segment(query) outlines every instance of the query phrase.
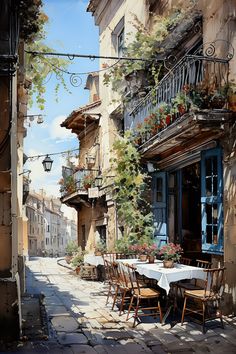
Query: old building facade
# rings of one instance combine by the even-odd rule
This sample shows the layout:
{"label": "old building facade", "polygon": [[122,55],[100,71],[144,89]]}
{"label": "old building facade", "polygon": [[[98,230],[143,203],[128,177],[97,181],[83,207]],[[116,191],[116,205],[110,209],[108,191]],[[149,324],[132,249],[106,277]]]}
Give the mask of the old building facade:
{"label": "old building facade", "polygon": [[21,293],[24,289],[24,251],[27,246],[27,240],[25,236],[26,226],[26,220],[22,206],[24,201],[23,194],[23,182],[24,178],[23,167],[23,139],[25,134],[24,123],[24,118],[27,113],[27,100],[28,102],[27,90],[29,83],[26,79],[25,74],[25,64],[24,47],[25,43],[29,38],[38,28],[37,26],[31,27],[32,18],[37,18],[40,6],[40,1],[36,3],[29,2],[21,3],[14,0],[2,0],[0,6],[0,76],[1,126],[0,130],[1,152],[0,160],[1,196],[0,206],[1,212],[0,253],[0,291],[1,295],[0,316],[1,337],[7,336],[14,337],[19,335],[21,326]]}
{"label": "old building facade", "polygon": [[[180,19],[168,27],[165,36],[157,41],[154,54],[159,72],[158,84],[150,91],[150,81],[148,75],[148,62],[144,69],[134,69],[134,75],[130,74],[121,84],[128,101],[123,105],[118,94],[112,89],[112,85],[104,85],[105,68],[116,64],[115,59],[112,61],[101,59],[99,77],[99,93],[100,101],[96,111],[99,115],[99,119],[94,116],[96,122],[100,154],[96,167],[100,175],[105,175],[110,169],[110,160],[113,142],[122,130],[130,130],[137,139],[137,148],[141,155],[143,164],[148,169],[151,179],[151,196],[154,221],[154,235],[158,245],[171,241],[181,243],[186,254],[194,259],[200,257],[211,261],[214,267],[224,263],[226,270],[226,281],[225,312],[234,312],[236,306],[234,269],[236,256],[235,203],[235,117],[236,23],[235,18],[236,6],[234,0],[225,2],[221,0],[206,2],[198,0],[194,4],[178,1],[178,7],[183,9]],[[125,46],[134,40],[137,28],[143,26],[149,30],[155,26],[154,16],[169,18],[174,9],[171,1],[104,1],[90,0],[88,7],[99,27],[100,56],[125,56]],[[109,196],[109,190],[103,185],[99,190],[98,198],[91,198],[86,191],[86,202],[76,206],[80,216],[81,205],[90,204],[89,212],[84,208],[83,220],[78,219],[79,229],[79,242],[84,246],[88,244],[95,245],[99,217],[96,210],[101,212],[101,226],[104,230],[108,247],[113,248],[116,239],[120,237],[118,223],[114,203]],[[87,116],[82,109],[73,113],[62,125],[75,132],[80,125],[79,135],[82,153],[83,146],[88,152],[92,145],[82,145],[88,132],[83,128]],[[63,202],[71,201],[71,193],[67,197],[63,197]],[[138,20],[134,27],[134,14]],[[141,58],[146,58],[144,49]],[[74,196],[79,194],[75,188]],[[179,16],[180,11],[174,14]]]}

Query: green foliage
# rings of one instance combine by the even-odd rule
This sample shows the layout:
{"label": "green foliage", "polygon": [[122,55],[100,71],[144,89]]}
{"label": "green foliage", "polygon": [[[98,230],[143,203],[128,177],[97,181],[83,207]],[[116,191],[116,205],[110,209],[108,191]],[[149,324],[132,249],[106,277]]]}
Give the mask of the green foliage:
{"label": "green foliage", "polygon": [[[32,83],[29,92],[30,99],[29,104],[32,105],[33,101],[33,96],[35,95],[36,102],[40,110],[44,109],[45,102],[46,82],[48,75],[55,74],[58,81],[54,89],[56,100],[58,100],[58,96],[60,85],[69,92],[65,83],[62,70],[65,70],[68,64],[66,60],[60,58],[54,57],[47,58],[42,55],[40,57],[39,55],[27,54],[26,69],[27,73],[27,77]],[[40,40],[29,44],[27,47],[27,51],[50,52],[54,52],[54,50],[46,45]]]}
{"label": "green foliage", "polygon": [[[65,90],[69,92],[66,85],[64,79],[63,74],[69,63],[69,59],[68,61],[60,58],[54,57],[48,57],[41,55],[36,55],[28,53],[26,55],[26,74],[27,78],[31,81],[31,85],[28,91],[30,99],[29,100],[29,105],[33,105],[33,99],[35,96],[36,103],[40,110],[44,110],[45,101],[46,83],[50,78],[53,73],[58,81],[54,88],[56,100],[58,100],[58,95],[60,86],[62,86]],[[38,16],[35,24],[38,31],[32,35],[28,41],[26,47],[26,51],[33,52],[55,52],[52,48],[48,47],[43,41],[45,39],[46,35],[44,28],[45,23],[48,21],[48,17],[42,12]]]}
{"label": "green foliage", "polygon": [[170,29],[174,27],[179,22],[183,16],[182,12],[174,9],[172,13],[167,16],[154,16],[152,20],[153,24],[151,31],[143,25],[138,19],[136,15],[133,15],[134,19],[132,23],[134,27],[137,31],[135,35],[135,39],[132,42],[128,44],[124,51],[124,56],[135,58],[143,58],[150,60],[149,65],[143,61],[137,61],[123,60],[109,70],[104,76],[104,84],[108,85],[112,82],[112,89],[118,92],[122,95],[122,89],[121,82],[130,74],[141,70],[145,70],[148,83],[149,86],[157,85],[160,72],[162,69],[162,65],[156,63],[155,60],[157,53],[161,53],[163,50],[162,43],[167,36]]}
{"label": "green foliage", "polygon": [[95,252],[99,252],[103,253],[107,252],[107,248],[106,243],[102,240],[100,240],[96,242],[95,251]]}
{"label": "green foliage", "polygon": [[78,244],[74,241],[70,241],[67,245],[65,250],[66,250],[67,255],[71,256],[77,252],[79,251],[79,249]]}
{"label": "green foliage", "polygon": [[81,247],[77,247],[77,251],[73,258],[72,258],[71,262],[72,266],[77,267],[81,265],[82,263],[83,265],[84,260],[84,256],[86,253],[84,250],[83,252]]}
{"label": "green foliage", "polygon": [[115,248],[116,252],[126,254],[132,253],[130,249],[130,241],[128,237],[126,236],[122,237],[121,239],[117,240],[116,239]]}
{"label": "green foliage", "polygon": [[140,162],[140,155],[135,146],[133,140],[132,135],[130,131],[126,131],[124,137],[114,142],[113,147],[115,157],[111,159],[112,166],[115,177],[114,178],[114,183],[112,189],[113,197],[116,203],[118,215],[119,223],[124,225],[130,242],[132,243],[139,239],[151,236],[153,232],[152,223],[152,215],[149,205],[144,197],[144,191],[146,191],[148,187],[147,180],[148,182],[148,176],[142,169]]}

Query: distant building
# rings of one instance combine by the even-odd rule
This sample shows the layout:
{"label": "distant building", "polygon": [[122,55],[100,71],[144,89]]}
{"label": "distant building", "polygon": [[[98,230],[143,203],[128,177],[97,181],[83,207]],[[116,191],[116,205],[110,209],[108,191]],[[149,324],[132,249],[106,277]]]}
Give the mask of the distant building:
{"label": "distant building", "polygon": [[77,226],[74,220],[67,218],[61,210],[61,203],[59,199],[54,197],[48,197],[43,190],[41,194],[33,192],[29,193],[26,204],[26,215],[28,219],[28,246],[29,244],[28,252],[29,256],[33,256],[56,255],[61,256],[65,254],[66,245],[72,240],[77,240]]}

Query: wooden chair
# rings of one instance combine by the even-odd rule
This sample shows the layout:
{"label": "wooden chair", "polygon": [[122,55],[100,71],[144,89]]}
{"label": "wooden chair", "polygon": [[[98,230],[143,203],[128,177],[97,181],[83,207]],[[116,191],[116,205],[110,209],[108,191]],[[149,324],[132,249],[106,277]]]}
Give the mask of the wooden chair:
{"label": "wooden chair", "polygon": [[[133,309],[134,313],[133,317],[134,317],[133,327],[135,327],[136,321],[140,319],[141,316],[155,316],[160,315],[160,322],[162,322],[162,312],[159,299],[161,293],[155,289],[148,287],[141,287],[137,276],[136,275],[136,269],[130,265],[126,265],[127,269],[127,273],[129,277],[129,282],[132,288],[132,294],[126,320],[128,320],[131,309]],[[157,304],[154,306],[150,301],[156,300]],[[144,303],[145,300],[147,303],[146,305],[142,306]],[[152,312],[142,312],[147,310]],[[136,301],[136,304],[133,303]]]}
{"label": "wooden chair", "polygon": [[[202,330],[205,334],[205,323],[210,320],[220,318],[222,328],[224,328],[223,323],[222,314],[220,304],[224,289],[224,272],[225,268],[223,266],[222,268],[204,269],[204,272],[206,272],[206,278],[204,288],[199,290],[184,290],[184,302],[181,321],[182,326],[184,321],[185,315],[192,313],[199,314],[202,318]],[[198,308],[197,305],[201,305]],[[212,308],[209,308],[211,304]],[[186,304],[188,300],[188,305]]]}
{"label": "wooden chair", "polygon": [[189,265],[191,264],[192,260],[191,258],[181,257],[179,262],[180,264]]}
{"label": "wooden chair", "polygon": [[108,284],[108,291],[107,295],[106,304],[107,305],[109,301],[109,298],[112,297],[113,299],[112,310],[114,307],[115,303],[119,287],[117,269],[117,265],[113,262],[106,259],[104,259],[104,263],[106,280]]}
{"label": "wooden chair", "polygon": [[[185,280],[176,282],[177,292],[178,293],[179,290],[182,295],[184,290],[200,290],[204,288],[204,281],[203,281],[200,279],[195,279],[195,278],[190,280],[184,281]],[[196,260],[197,267],[201,268],[208,269],[212,266],[211,262],[206,261],[202,260]]]}
{"label": "wooden chair", "polygon": [[196,262],[196,266],[200,268],[208,269],[211,268],[212,263],[208,261],[202,260],[197,259]]}
{"label": "wooden chair", "polygon": [[103,261],[107,260],[111,262],[114,262],[116,259],[116,253],[103,253],[102,255]]}

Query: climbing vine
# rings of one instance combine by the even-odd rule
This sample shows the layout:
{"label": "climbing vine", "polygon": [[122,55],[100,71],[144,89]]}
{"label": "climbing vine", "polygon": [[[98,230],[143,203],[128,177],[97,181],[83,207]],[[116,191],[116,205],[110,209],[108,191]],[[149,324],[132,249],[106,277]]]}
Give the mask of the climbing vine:
{"label": "climbing vine", "polygon": [[131,243],[138,240],[151,238],[153,232],[152,223],[153,225],[152,215],[149,204],[144,195],[148,188],[148,174],[142,169],[140,161],[140,155],[136,148],[132,138],[132,135],[130,131],[126,131],[123,137],[115,141],[113,147],[113,157],[111,161],[112,166],[115,177],[114,178],[114,183],[112,189],[114,201],[116,201],[119,223],[125,227],[126,234],[129,238]]}
{"label": "climbing vine", "polygon": [[[31,83],[28,91],[29,97],[29,105],[32,105],[34,97],[39,108],[39,109],[44,110],[45,101],[46,83],[54,73],[58,81],[54,88],[56,100],[58,99],[58,94],[60,86],[61,86],[68,91],[63,75],[63,71],[67,68],[69,61],[60,58],[54,57],[48,58],[42,55],[36,55],[27,53],[26,58],[26,73],[27,77]],[[37,15],[34,19],[34,32],[31,31],[27,38],[26,43],[26,48],[25,48],[27,52],[54,52],[54,50],[46,45],[44,41],[46,37],[45,26],[48,20],[47,16],[41,9],[37,14]],[[23,35],[26,36],[26,29],[24,29]],[[41,0],[39,5],[42,6]]]}

